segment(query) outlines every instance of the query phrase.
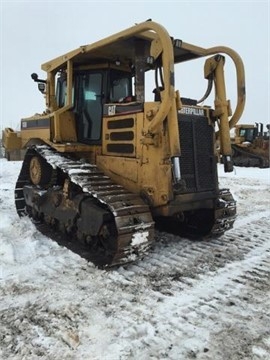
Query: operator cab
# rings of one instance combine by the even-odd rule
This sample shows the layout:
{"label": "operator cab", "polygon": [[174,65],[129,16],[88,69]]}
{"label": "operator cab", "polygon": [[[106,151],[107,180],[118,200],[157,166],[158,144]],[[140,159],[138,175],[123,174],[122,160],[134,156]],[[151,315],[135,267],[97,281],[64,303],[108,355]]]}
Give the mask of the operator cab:
{"label": "operator cab", "polygon": [[244,138],[246,140],[244,141],[250,142],[252,143],[256,137],[258,133],[258,129],[256,128],[240,128],[239,135],[239,136]]}
{"label": "operator cab", "polygon": [[[102,129],[103,107],[104,103],[118,103],[132,99],[132,74],[126,71],[108,68],[110,69],[91,70],[75,72],[74,78],[73,95],[73,111],[75,114],[77,129],[77,137],[79,142],[95,145],[101,144]],[[62,107],[66,105],[66,101],[67,83],[65,74],[63,73],[58,77],[56,94],[58,107]]]}

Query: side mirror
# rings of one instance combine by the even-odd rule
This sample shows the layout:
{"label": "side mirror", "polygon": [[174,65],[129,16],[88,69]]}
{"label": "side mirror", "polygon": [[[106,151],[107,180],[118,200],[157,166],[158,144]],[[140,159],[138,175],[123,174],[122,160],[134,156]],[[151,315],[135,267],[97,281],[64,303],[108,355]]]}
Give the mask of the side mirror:
{"label": "side mirror", "polygon": [[35,82],[38,82],[38,88],[40,92],[44,94],[46,89],[46,82],[47,84],[46,80],[39,79],[37,74],[32,72],[31,77]]}
{"label": "side mirror", "polygon": [[43,83],[38,83],[38,90],[43,94],[44,94],[46,89],[46,85]]}

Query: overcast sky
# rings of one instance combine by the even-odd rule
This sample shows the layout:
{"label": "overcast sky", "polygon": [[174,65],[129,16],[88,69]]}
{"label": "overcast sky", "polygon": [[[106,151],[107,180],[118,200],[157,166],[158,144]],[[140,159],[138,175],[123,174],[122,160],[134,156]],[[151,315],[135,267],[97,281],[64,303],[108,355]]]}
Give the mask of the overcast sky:
{"label": "overcast sky", "polygon": [[[82,45],[88,44],[150,18],[164,26],[173,37],[206,48],[218,45],[228,46],[237,51],[244,61],[246,75],[247,103],[241,123],[269,122],[269,1],[191,1],[141,0],[133,1],[54,1],[23,1],[1,0],[1,55],[0,124],[2,129],[7,126],[19,129],[20,119],[46,110],[43,97],[30,77],[31,73],[36,72],[42,77],[46,75],[40,68],[41,64],[47,61]],[[176,86],[182,96],[198,99],[203,95],[207,84],[203,76],[203,62],[195,61],[176,68]],[[227,98],[235,105],[235,74],[229,59],[226,63],[227,89]]]}

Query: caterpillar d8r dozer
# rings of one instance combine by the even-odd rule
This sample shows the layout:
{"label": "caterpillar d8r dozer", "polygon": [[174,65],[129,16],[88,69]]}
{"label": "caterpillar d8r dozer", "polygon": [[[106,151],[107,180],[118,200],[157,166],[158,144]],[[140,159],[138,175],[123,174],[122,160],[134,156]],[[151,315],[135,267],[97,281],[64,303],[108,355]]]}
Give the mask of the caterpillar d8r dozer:
{"label": "caterpillar d8r dozer", "polygon": [[[146,21],[92,44],[80,47],[41,66],[47,74],[46,79],[39,79],[37,73],[31,76],[45,95],[47,110],[42,114],[21,120],[21,136],[30,140],[15,190],[15,198],[18,215],[29,215],[39,228],[47,228],[49,233],[65,237],[75,246],[80,243],[94,265],[107,267],[132,261],[145,254],[153,242],[155,225],[164,224],[171,230],[183,235],[203,237],[217,236],[232,228],[236,213],[235,201],[228,189],[219,189],[218,183],[215,123],[219,126],[218,132],[225,171],[232,171],[230,128],[234,126],[242,114],[245,101],[244,67],[241,59],[235,51],[226,47],[201,48],[171,37],[163,26],[151,21]],[[175,89],[175,67],[183,62],[198,59],[206,56],[204,74],[209,84],[205,95],[200,101],[180,97],[179,91]],[[235,64],[238,94],[235,111],[231,114],[230,103],[227,99],[224,78],[224,57],[223,53],[229,55]],[[199,105],[209,94],[213,84],[215,89],[214,107]],[[154,86],[153,99],[146,101],[147,80],[152,73]],[[41,128],[42,138],[36,135]]]}

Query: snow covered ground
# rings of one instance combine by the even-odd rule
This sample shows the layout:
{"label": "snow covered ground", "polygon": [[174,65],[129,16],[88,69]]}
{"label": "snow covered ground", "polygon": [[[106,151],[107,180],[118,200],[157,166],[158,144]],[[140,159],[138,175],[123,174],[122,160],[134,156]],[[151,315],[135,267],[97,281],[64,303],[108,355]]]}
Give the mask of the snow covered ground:
{"label": "snow covered ground", "polygon": [[193,241],[163,233],[157,233],[155,248],[140,262],[108,271],[99,270],[85,260],[39,233],[28,219],[18,219],[14,205],[13,190],[22,162],[9,162],[0,158],[0,359],[79,359],[99,360],[154,359],[245,360],[270,359],[270,239],[269,230],[270,208],[270,169],[236,168],[234,173],[224,174],[221,164],[219,168],[221,186],[230,188],[237,201],[238,216],[233,229],[220,238],[205,242]]}

